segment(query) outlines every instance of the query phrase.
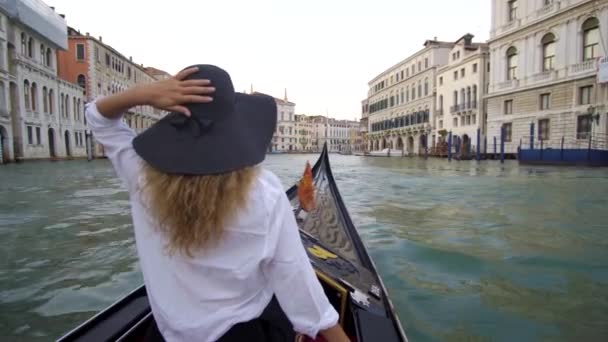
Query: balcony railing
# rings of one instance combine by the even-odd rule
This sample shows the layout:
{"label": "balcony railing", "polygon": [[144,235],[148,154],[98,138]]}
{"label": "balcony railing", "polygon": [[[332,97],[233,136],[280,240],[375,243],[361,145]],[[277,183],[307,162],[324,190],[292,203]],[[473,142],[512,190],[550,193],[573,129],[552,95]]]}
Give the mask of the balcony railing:
{"label": "balcony railing", "polygon": [[587,72],[591,71],[595,71],[596,67],[596,61],[594,60],[588,60],[583,62],[575,64],[570,66],[569,71],[572,74],[578,74]]}
{"label": "balcony railing", "polygon": [[560,5],[560,1],[555,1],[551,3],[547,5],[546,5],[537,11],[537,16],[542,17],[540,16],[544,16],[552,12],[559,10],[561,6]]}
{"label": "balcony railing", "polygon": [[519,80],[515,79],[511,80],[508,80],[504,82],[499,83],[498,85],[498,89],[501,90],[513,88],[518,86],[519,82]]}

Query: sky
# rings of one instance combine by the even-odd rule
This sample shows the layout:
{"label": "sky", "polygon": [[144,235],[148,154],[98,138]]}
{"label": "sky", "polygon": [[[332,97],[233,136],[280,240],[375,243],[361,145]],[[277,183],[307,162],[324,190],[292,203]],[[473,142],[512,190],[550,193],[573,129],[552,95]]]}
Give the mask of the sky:
{"label": "sky", "polygon": [[361,118],[361,100],[366,98],[369,81],[382,72],[422,48],[424,41],[435,37],[443,41],[455,41],[467,32],[475,35],[474,41],[485,41],[489,37],[491,10],[489,0],[298,0],[173,0],[169,1],[141,0],[43,0],[50,6],[54,6],[57,12],[65,14],[68,25],[96,37],[103,36],[103,42],[110,45],[126,56],[132,56],[134,62],[162,69],[172,74],[191,64],[214,64],[228,71],[237,91],[249,91],[252,84],[254,89],[283,99],[285,88],[289,100],[296,103],[296,114],[323,115],[344,119]]}

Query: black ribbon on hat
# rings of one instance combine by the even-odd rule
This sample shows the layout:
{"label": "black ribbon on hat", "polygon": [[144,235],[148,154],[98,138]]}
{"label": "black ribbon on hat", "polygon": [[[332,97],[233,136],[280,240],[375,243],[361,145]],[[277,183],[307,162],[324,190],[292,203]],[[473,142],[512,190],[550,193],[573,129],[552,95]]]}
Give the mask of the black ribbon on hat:
{"label": "black ribbon on hat", "polygon": [[199,117],[200,116],[194,116],[186,117],[185,115],[177,114],[170,120],[171,125],[180,131],[187,129],[189,129],[194,137],[198,137],[210,131],[213,126],[214,122],[213,120]]}

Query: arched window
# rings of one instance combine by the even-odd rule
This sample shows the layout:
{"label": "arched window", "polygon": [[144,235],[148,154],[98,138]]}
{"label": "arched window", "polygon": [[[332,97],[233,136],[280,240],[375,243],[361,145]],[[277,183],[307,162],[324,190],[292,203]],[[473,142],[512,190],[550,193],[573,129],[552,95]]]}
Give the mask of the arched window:
{"label": "arched window", "polygon": [[467,87],[467,98],[466,102],[467,104],[467,108],[471,108],[471,87]]}
{"label": "arched window", "polygon": [[49,107],[49,112],[50,114],[54,114],[54,92],[52,88],[51,90],[50,88],[48,97]]}
{"label": "arched window", "polygon": [[415,84],[412,84],[412,92],[411,97],[412,101],[415,100],[416,96],[416,88]]}
{"label": "arched window", "polygon": [[455,107],[458,103],[458,92],[456,89],[453,93],[453,104]]}
{"label": "arched window", "polygon": [[79,121],[83,118],[82,117],[81,102],[80,97],[77,101],[77,107],[78,119]]}
{"label": "arched window", "polygon": [[409,92],[409,87],[410,86],[406,87],[406,102],[409,102],[410,97]]}
{"label": "arched window", "polygon": [[592,18],[587,19],[584,23],[582,27],[583,33],[583,60],[585,61],[597,58],[600,52],[599,47],[600,36],[599,35],[599,22],[597,18]]}
{"label": "arched window", "polygon": [[61,117],[65,117],[65,101],[64,99],[65,97],[63,93],[61,93],[60,96],[60,113]]}
{"label": "arched window", "polygon": [[33,58],[34,52],[34,42],[32,37],[29,37],[28,42],[28,57]]}
{"label": "arched window", "polygon": [[46,64],[48,67],[52,67],[52,53],[50,48],[47,48],[46,51]]}
{"label": "arched window", "polygon": [[428,96],[429,88],[428,78],[425,78],[424,89],[424,95],[427,96]]}
{"label": "arched window", "polygon": [[466,99],[465,96],[465,89],[463,88],[462,87],[460,95],[461,99],[460,99],[462,106],[463,107],[464,107]]}
{"label": "arched window", "polygon": [[422,97],[422,82],[420,81],[418,81],[418,97]]}
{"label": "arched window", "polygon": [[556,50],[555,35],[551,33],[547,33],[541,40],[542,48],[542,55],[543,71],[549,71],[554,69],[554,65],[555,55]]}
{"label": "arched window", "polygon": [[33,81],[31,88],[31,95],[30,93],[31,99],[31,109],[34,111],[38,110],[37,109],[37,84],[34,82]]}
{"label": "arched window", "polygon": [[25,56],[26,54],[27,56],[27,38],[25,34],[25,33],[22,32],[21,35],[21,54]]}
{"label": "arched window", "polygon": [[24,101],[26,110],[30,110],[31,99],[30,98],[30,84],[28,80],[25,80],[24,83],[23,92],[24,90]]}
{"label": "arched window", "polygon": [[40,63],[43,65],[45,65],[45,48],[43,44],[41,44],[40,47],[40,53],[39,57],[40,59]]}
{"label": "arched window", "polygon": [[86,89],[86,77],[82,74],[81,74],[77,76],[77,83],[81,88]]}
{"label": "arched window", "polygon": [[48,95],[47,88],[44,86],[42,90],[43,98],[43,113],[48,113]]}
{"label": "arched window", "polygon": [[72,107],[73,109],[73,113],[74,121],[77,121],[78,119],[77,100],[75,96],[73,99],[73,103]]}
{"label": "arched window", "polygon": [[507,80],[513,80],[517,79],[517,70],[518,62],[517,49],[514,47],[510,47],[507,51],[506,55],[507,57]]}
{"label": "arched window", "polygon": [[65,97],[65,117],[68,118],[70,117],[70,106],[69,95],[66,94]]}

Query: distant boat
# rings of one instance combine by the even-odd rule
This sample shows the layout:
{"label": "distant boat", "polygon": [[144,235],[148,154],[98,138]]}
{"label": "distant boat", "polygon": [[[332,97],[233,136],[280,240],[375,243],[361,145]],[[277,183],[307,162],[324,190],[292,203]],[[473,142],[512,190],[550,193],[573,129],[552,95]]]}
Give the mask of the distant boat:
{"label": "distant boat", "polygon": [[338,153],[342,155],[352,155],[352,152],[350,151],[339,151]]}
{"label": "distant boat", "polygon": [[378,157],[402,157],[404,154],[402,150],[390,149],[387,148],[379,151],[373,151],[369,152],[370,157],[371,156]]}

